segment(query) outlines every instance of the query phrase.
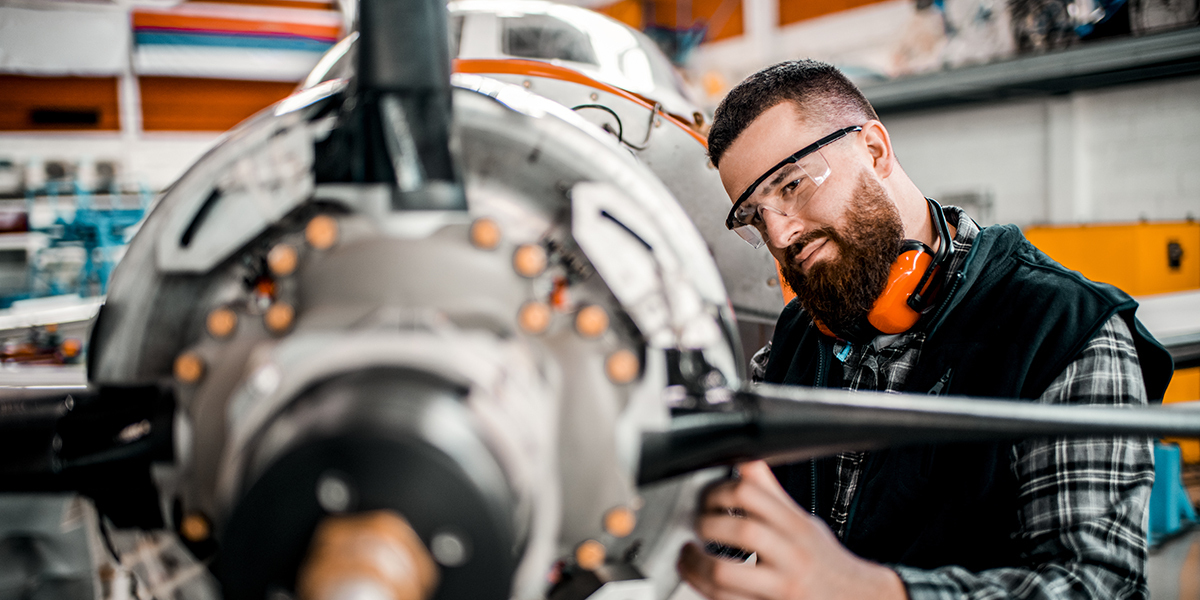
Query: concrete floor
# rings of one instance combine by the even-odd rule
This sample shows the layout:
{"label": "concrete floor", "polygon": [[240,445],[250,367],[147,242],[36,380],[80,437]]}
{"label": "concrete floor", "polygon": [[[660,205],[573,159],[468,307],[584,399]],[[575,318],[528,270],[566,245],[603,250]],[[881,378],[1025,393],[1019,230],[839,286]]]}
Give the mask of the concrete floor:
{"label": "concrete floor", "polygon": [[1200,528],[1194,528],[1189,532],[1166,543],[1151,552],[1148,565],[1148,575],[1152,600],[1200,600]]}

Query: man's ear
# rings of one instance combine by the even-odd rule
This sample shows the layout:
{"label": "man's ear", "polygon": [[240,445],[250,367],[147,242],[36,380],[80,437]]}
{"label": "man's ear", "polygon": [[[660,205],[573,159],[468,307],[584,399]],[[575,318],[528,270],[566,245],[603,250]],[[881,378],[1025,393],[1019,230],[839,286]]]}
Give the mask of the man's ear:
{"label": "man's ear", "polygon": [[881,122],[877,120],[871,120],[863,125],[862,137],[872,161],[872,167],[881,179],[885,179],[895,170],[896,162],[888,132]]}

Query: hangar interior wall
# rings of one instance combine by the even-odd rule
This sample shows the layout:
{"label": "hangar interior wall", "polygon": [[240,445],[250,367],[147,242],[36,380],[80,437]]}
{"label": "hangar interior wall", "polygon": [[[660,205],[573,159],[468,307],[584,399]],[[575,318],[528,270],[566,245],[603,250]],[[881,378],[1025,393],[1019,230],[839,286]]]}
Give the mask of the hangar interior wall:
{"label": "hangar interior wall", "polygon": [[1200,218],[1200,143],[1200,78],[1192,77],[1078,92],[1042,99],[958,107],[881,116],[891,134],[900,162],[919,187],[932,198],[963,199],[974,216],[984,224],[1013,222],[1017,225],[1178,220]]}

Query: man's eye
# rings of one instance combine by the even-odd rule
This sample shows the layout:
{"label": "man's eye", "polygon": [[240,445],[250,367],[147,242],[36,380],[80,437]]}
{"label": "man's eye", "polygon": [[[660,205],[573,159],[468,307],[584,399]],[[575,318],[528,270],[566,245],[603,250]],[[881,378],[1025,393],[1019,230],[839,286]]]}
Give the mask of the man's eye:
{"label": "man's eye", "polygon": [[747,220],[750,225],[756,226],[762,223],[761,212],[756,208],[749,216]]}
{"label": "man's eye", "polygon": [[742,206],[738,212],[738,221],[745,225],[756,225],[759,220],[759,213],[756,206]]}
{"label": "man's eye", "polygon": [[802,178],[798,178],[784,185],[782,189],[782,193],[787,194],[791,193],[797,189],[801,185]]}

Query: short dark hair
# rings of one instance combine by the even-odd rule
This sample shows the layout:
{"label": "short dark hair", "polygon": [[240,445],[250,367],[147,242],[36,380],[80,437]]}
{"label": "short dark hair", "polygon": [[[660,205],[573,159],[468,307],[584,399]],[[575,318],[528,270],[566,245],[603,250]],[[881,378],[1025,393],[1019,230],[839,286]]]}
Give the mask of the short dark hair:
{"label": "short dark hair", "polygon": [[718,166],[721,158],[736,138],[762,113],[783,102],[790,101],[806,111],[832,121],[837,121],[836,126],[858,125],[870,120],[878,120],[876,112],[861,92],[845,75],[832,65],[811,59],[782,62],[761,70],[735,86],[721,102],[715,112],[712,125],[708,135],[708,149],[713,165]]}

